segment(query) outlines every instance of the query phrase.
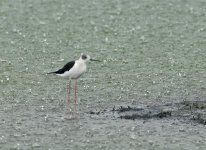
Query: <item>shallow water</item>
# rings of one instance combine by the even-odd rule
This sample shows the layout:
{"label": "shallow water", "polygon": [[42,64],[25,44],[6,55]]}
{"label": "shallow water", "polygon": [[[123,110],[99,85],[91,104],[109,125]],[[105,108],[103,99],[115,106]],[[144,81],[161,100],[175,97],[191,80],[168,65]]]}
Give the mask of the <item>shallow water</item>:
{"label": "shallow water", "polygon": [[[2,0],[0,4],[0,18],[1,25],[0,30],[1,34],[0,39],[0,108],[1,112],[0,149],[137,149],[192,149],[206,149],[205,140],[206,136],[204,123],[189,120],[185,121],[179,118],[158,118],[127,120],[118,118],[118,114],[110,112],[114,107],[125,106],[134,106],[140,108],[146,106],[151,107],[155,105],[164,106],[169,103],[175,104],[196,101],[205,102],[206,88],[205,39],[206,35],[205,22],[205,0],[171,0],[147,0],[143,1],[137,0],[133,1],[119,0],[110,1],[80,0],[61,1],[55,0]],[[89,53],[92,57],[103,61],[99,63],[89,63],[87,73],[78,80],[78,114],[75,118],[69,118],[67,111],[67,81],[54,76],[46,75],[46,73],[57,69],[68,61],[78,58],[81,52]],[[195,112],[204,115],[205,111],[204,107],[197,107]],[[101,111],[110,111],[99,115],[88,113]]]}

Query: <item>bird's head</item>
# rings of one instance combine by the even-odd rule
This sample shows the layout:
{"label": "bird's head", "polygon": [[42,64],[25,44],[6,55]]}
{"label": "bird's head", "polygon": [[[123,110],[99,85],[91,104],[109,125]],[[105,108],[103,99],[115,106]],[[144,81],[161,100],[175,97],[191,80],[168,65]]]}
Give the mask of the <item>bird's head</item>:
{"label": "bird's head", "polygon": [[88,55],[81,53],[80,59],[86,62],[91,61],[98,61],[101,62],[99,60],[93,59]]}

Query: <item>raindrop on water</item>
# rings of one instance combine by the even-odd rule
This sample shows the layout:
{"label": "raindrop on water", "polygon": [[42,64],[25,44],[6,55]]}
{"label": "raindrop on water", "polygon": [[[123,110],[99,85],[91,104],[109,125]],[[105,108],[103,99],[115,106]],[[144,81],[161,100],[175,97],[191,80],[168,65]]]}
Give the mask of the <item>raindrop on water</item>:
{"label": "raindrop on water", "polygon": [[17,31],[17,29],[15,28],[13,28],[12,32],[16,33]]}
{"label": "raindrop on water", "polygon": [[135,127],[133,127],[132,126],[131,131],[134,131],[135,129]]}
{"label": "raindrop on water", "polygon": [[63,60],[65,59],[61,59],[57,61],[62,62],[65,61]]}
{"label": "raindrop on water", "polygon": [[142,37],[141,35],[140,40],[145,41],[145,37],[143,35]]}
{"label": "raindrop on water", "polygon": [[90,22],[91,25],[95,25],[95,23],[92,19]]}
{"label": "raindrop on water", "polygon": [[108,38],[106,36],[105,41],[106,42],[108,42]]}
{"label": "raindrop on water", "polygon": [[35,148],[40,147],[40,144],[38,143],[33,143],[32,146],[33,147]]}
{"label": "raindrop on water", "polygon": [[7,60],[3,60],[1,59],[0,61],[3,62],[7,62]]}
{"label": "raindrop on water", "polygon": [[42,111],[43,110],[44,110],[45,107],[44,106],[40,106]]}
{"label": "raindrop on water", "polygon": [[47,114],[44,118],[44,119],[47,123],[48,119],[48,115]]}
{"label": "raindrop on water", "polygon": [[39,21],[40,26],[41,25],[45,25],[46,23],[43,21]]}
{"label": "raindrop on water", "polygon": [[20,145],[18,142],[17,144],[18,150]]}
{"label": "raindrop on water", "polygon": [[136,138],[137,137],[133,134],[131,134],[130,137],[130,139],[135,140]]}

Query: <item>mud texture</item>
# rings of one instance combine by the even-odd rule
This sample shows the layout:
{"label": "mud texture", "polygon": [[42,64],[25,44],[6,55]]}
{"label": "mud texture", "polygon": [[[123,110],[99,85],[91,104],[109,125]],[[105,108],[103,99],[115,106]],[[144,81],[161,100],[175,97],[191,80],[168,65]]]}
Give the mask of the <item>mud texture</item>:
{"label": "mud texture", "polygon": [[[206,125],[206,101],[182,101],[184,102],[176,103],[170,103],[163,105],[159,105],[140,107],[136,106],[119,106],[117,109],[115,106],[111,109],[100,111],[90,111],[89,114],[99,115],[104,114],[105,116],[105,112],[108,115],[115,116],[121,119],[131,119],[129,120],[142,119],[146,120],[149,119],[177,119],[181,120],[185,122],[194,121],[201,124]],[[115,113],[116,115],[113,114]]]}

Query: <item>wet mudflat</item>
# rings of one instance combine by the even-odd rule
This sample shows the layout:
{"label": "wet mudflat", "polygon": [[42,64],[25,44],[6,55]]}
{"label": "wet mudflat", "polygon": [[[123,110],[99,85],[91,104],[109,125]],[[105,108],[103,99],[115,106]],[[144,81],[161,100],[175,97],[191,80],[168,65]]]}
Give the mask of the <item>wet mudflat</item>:
{"label": "wet mudflat", "polygon": [[[197,150],[206,148],[205,140],[206,136],[205,127],[206,121],[206,70],[206,53],[205,49],[206,45],[205,39],[206,35],[205,20],[206,12],[205,8],[206,4],[205,0],[172,0],[147,0],[143,1],[137,0],[133,1],[119,0],[110,1],[80,0],[34,0],[2,0],[0,4],[0,34],[0,144],[0,149],[48,149],[52,150],[61,149],[160,149],[190,149]],[[70,60],[77,59],[82,52],[89,54],[93,57],[103,61],[99,63],[89,63],[87,72],[78,81],[78,114],[67,114],[67,81],[51,75],[46,75],[46,73],[57,69]]]}
{"label": "wet mudflat", "polygon": [[160,119],[167,118],[172,120],[176,119],[184,121],[186,123],[193,121],[200,124],[206,125],[206,116],[205,112],[206,106],[206,102],[204,101],[184,101],[180,103],[169,103],[164,105],[144,106],[138,107],[132,106],[120,106],[116,109],[115,106],[110,110],[105,109],[97,111],[90,111],[89,114],[108,116],[111,116],[111,118],[116,117],[122,119],[126,119],[130,120],[141,119],[146,120],[144,121],[151,119]]}

